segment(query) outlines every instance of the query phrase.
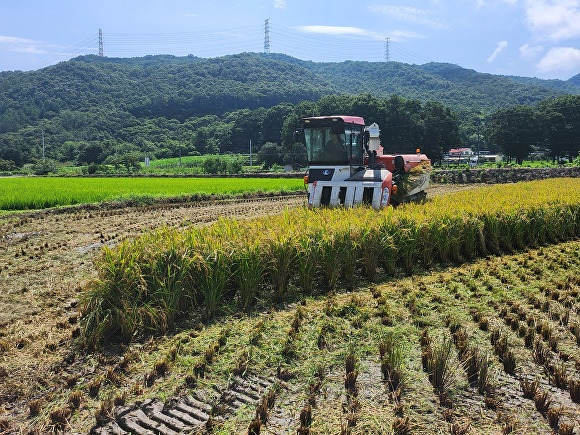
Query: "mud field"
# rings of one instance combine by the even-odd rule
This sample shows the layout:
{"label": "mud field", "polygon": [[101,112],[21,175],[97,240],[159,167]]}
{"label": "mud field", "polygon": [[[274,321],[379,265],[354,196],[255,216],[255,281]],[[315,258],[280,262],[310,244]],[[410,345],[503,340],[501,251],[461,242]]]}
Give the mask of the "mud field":
{"label": "mud field", "polygon": [[[577,241],[529,252],[526,266],[515,256],[484,260],[476,273],[474,264],[434,272],[414,280],[402,278],[394,284],[405,291],[393,293],[390,285],[363,286],[357,295],[339,294],[247,318],[234,318],[224,324],[200,325],[172,336],[135,344],[128,349],[108,349],[101,353],[86,353],[72,344],[79,333],[79,297],[84,285],[96,276],[93,261],[102,248],[162,225],[181,226],[209,224],[221,217],[251,218],[280,212],[287,207],[304,206],[305,196],[289,196],[178,204],[163,204],[115,209],[74,207],[60,212],[46,211],[0,217],[0,433],[44,433],[48,431],[111,433],[245,433],[256,419],[254,415],[262,415],[261,433],[380,433],[396,431],[400,433],[546,433],[569,430],[580,433],[580,406],[571,399],[570,386],[579,376],[580,355],[576,329],[580,262]],[[453,397],[446,400],[434,391],[421,367],[421,354],[432,341],[417,336],[427,325],[454,335],[456,359],[460,360],[462,337],[476,340],[500,369],[506,357],[498,343],[506,336],[510,340],[515,369],[496,370],[493,394],[478,394],[477,388],[456,380]],[[405,323],[412,329],[399,331],[409,346],[406,357],[413,369],[405,373],[402,389],[389,389],[382,380],[377,342],[367,338],[381,325],[389,325]],[[474,310],[471,298],[485,296],[486,287],[506,284],[515,288],[522,284],[538,290],[527,295],[508,294]],[[357,374],[344,369],[348,343],[359,337],[364,346],[353,355]],[[545,337],[545,353],[525,341],[524,324],[536,328],[538,337]],[[428,194],[438,195],[463,189],[474,189],[477,185],[435,185]],[[544,407],[523,390],[537,379],[536,391],[550,394]],[[268,352],[283,354],[293,369],[268,364]],[[428,302],[422,300],[422,286],[428,289],[430,308],[439,320],[429,320]],[[450,318],[444,306],[461,306],[456,318]],[[565,371],[566,382],[553,381]],[[326,348],[326,360],[317,354]],[[535,266],[539,272],[526,277]],[[464,336],[455,338],[461,326]],[[484,329],[480,319],[488,319]]]}

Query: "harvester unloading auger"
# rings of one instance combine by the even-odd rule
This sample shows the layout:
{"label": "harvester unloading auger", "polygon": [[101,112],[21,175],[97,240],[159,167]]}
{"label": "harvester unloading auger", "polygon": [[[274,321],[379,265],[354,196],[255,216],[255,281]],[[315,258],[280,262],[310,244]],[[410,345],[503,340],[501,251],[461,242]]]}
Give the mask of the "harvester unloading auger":
{"label": "harvester unloading auger", "polygon": [[306,146],[309,171],[304,180],[308,190],[308,206],[344,206],[349,207],[360,204],[371,205],[375,210],[391,204],[396,205],[404,202],[424,200],[429,183],[431,164],[426,155],[419,152],[415,154],[382,154],[379,126],[375,123],[366,127],[363,118],[352,116],[324,116],[302,118],[303,128],[301,132]]}

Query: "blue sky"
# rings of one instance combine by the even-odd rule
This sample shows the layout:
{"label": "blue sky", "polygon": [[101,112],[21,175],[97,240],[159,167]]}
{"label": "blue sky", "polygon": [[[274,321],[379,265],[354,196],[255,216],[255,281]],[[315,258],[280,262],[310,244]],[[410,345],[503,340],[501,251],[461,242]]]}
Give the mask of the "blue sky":
{"label": "blue sky", "polygon": [[236,1],[208,0],[139,0],[0,0],[0,71],[38,69],[83,54],[98,54],[98,31],[102,28],[104,55],[112,57],[129,57],[153,54],[193,55],[203,57],[212,57],[249,51],[260,52],[264,50],[265,20],[268,19],[270,52],[283,53],[302,59],[318,61],[341,61],[348,60],[381,61],[389,60],[415,64],[431,62],[447,62],[482,72],[565,80],[580,73],[580,0],[444,0],[410,1],[368,0],[357,1],[271,0]]}

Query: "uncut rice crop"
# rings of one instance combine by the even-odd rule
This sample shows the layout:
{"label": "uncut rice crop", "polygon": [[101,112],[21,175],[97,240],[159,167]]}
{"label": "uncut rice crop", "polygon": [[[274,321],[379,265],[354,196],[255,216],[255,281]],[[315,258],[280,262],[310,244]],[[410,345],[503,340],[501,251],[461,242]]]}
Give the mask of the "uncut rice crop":
{"label": "uncut rice crop", "polygon": [[62,178],[36,177],[11,177],[9,178],[0,178],[0,210],[15,210],[38,209],[60,206],[106,201],[163,197],[225,195],[240,195],[246,193],[269,192],[285,192],[303,190],[303,180],[295,179],[233,178]]}
{"label": "uncut rice crop", "polygon": [[[359,258],[355,266],[361,276],[376,280],[377,268],[388,274],[400,271],[410,273],[416,267],[428,267],[434,263],[465,260],[491,253],[503,253],[541,243],[534,231],[543,228],[542,240],[554,242],[580,236],[580,179],[557,179],[488,187],[436,198],[423,204],[410,204],[378,211],[361,207],[349,209],[291,209],[277,216],[260,218],[249,221],[222,220],[211,226],[181,231],[162,229],[122,243],[112,250],[108,248],[98,264],[99,278],[85,292],[83,323],[87,340],[91,343],[102,342],[114,337],[128,340],[136,334],[146,332],[163,332],[179,317],[195,310],[211,318],[227,300],[246,308],[256,299],[277,301],[285,297],[291,283],[303,286],[303,291],[314,291],[317,286],[304,286],[306,280],[318,283],[322,290],[333,290],[353,265],[346,267],[344,262]],[[261,247],[248,256],[250,246]],[[241,277],[242,273],[251,273],[253,277]],[[355,248],[355,255],[344,251]]]}

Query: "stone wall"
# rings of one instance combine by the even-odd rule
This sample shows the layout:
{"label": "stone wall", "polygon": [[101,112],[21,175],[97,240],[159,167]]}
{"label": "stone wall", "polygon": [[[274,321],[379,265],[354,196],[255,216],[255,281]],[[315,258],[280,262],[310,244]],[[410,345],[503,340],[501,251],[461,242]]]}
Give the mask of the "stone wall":
{"label": "stone wall", "polygon": [[456,184],[475,183],[487,183],[491,184],[498,183],[509,183],[521,181],[528,181],[540,179],[567,177],[580,178],[580,167],[557,167],[555,168],[507,168],[485,169],[444,170],[434,170],[431,174],[431,181],[435,183],[452,183]]}

